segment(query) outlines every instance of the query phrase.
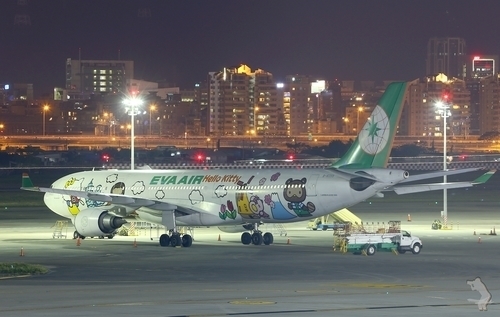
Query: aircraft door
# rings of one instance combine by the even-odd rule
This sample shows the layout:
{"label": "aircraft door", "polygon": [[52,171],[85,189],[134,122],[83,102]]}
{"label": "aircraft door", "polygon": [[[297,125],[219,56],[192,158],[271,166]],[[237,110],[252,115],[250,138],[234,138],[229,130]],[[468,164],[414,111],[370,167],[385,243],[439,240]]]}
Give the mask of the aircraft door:
{"label": "aircraft door", "polygon": [[310,176],[309,176],[307,180],[306,186],[307,192],[307,196],[317,196],[317,194],[316,187],[318,182],[319,174],[314,174]]}

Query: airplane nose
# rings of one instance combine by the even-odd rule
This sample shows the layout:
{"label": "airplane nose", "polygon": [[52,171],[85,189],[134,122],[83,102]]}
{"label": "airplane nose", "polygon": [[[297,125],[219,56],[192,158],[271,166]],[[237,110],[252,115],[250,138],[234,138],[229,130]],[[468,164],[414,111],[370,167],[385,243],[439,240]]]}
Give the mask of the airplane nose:
{"label": "airplane nose", "polygon": [[55,213],[60,215],[66,218],[69,218],[69,214],[67,208],[63,208],[65,207],[62,200],[61,201],[61,196],[53,193],[45,193],[43,198],[45,204],[49,209]]}

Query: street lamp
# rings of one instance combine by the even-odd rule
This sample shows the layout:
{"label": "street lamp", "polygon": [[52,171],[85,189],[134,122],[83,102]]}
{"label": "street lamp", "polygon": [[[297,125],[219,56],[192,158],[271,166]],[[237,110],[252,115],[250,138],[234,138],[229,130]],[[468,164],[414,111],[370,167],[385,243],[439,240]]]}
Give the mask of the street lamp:
{"label": "street lamp", "polygon": [[152,133],[152,112],[156,110],[156,105],[152,104],[150,107],[150,111],[149,115],[150,113],[149,120],[150,118],[149,122],[150,124],[149,131],[150,129],[149,133],[151,137]]}
{"label": "street lamp", "polygon": [[359,108],[358,106],[357,113],[357,133],[359,133],[359,116],[362,111],[363,113],[363,109],[364,110],[362,106],[360,106]]}
{"label": "street lamp", "polygon": [[[436,103],[436,107],[438,108],[438,112],[443,119],[443,170],[446,171],[447,169],[447,122],[446,118],[450,116],[449,107],[446,96],[445,97],[445,101],[440,101]],[[448,227],[447,226],[447,190],[445,187],[443,190],[443,212],[444,228]],[[447,184],[447,177],[445,174],[443,177],[443,183]]]}
{"label": "street lamp", "polygon": [[131,164],[130,169],[134,171],[135,161],[134,163],[135,155],[134,151],[135,145],[135,130],[134,132],[135,121],[134,116],[138,106],[142,105],[143,101],[141,99],[134,95],[134,96],[128,98],[124,100],[123,101],[123,105],[124,104],[131,109],[127,109],[127,110],[131,116],[131,125],[130,123],[131,129]]}
{"label": "street lamp", "polygon": [[211,140],[212,139],[208,138],[206,139],[207,145],[207,150],[209,148],[209,144]]}
{"label": "street lamp", "polygon": [[49,106],[48,105],[44,105],[43,108],[43,135],[44,137],[46,133],[45,130],[46,132],[45,123],[45,117],[46,111],[50,110],[49,109]]}

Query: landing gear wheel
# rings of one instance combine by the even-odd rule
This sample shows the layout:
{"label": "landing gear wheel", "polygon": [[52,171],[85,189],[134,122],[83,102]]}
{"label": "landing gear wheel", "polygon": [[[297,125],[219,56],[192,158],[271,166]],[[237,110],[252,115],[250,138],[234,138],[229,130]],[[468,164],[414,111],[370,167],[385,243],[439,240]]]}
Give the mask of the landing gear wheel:
{"label": "landing gear wheel", "polygon": [[263,235],[263,242],[265,245],[269,245],[273,243],[274,239],[273,235],[271,234],[273,233],[268,232]]}
{"label": "landing gear wheel", "polygon": [[169,235],[165,234],[162,234],[159,239],[160,246],[165,247],[170,245],[170,239]]}
{"label": "landing gear wheel", "polygon": [[252,241],[252,237],[250,233],[246,232],[243,232],[241,236],[241,240],[242,244],[247,245],[249,245]]}
{"label": "landing gear wheel", "polygon": [[369,256],[374,255],[376,251],[376,249],[374,245],[369,245],[366,249],[366,254]]}
{"label": "landing gear wheel", "polygon": [[173,247],[181,246],[182,242],[182,240],[179,234],[175,234],[170,237],[170,245]]}
{"label": "landing gear wheel", "polygon": [[419,243],[415,243],[412,249],[412,253],[415,254],[419,254],[421,250],[421,245]]}
{"label": "landing gear wheel", "polygon": [[78,239],[79,238],[83,240],[84,238],[85,240],[85,236],[80,235],[77,231],[74,231],[73,236],[74,239]]}
{"label": "landing gear wheel", "polygon": [[186,234],[182,236],[182,247],[190,247],[192,244],[193,240],[191,236],[187,234]]}
{"label": "landing gear wheel", "polygon": [[263,237],[261,233],[259,232],[254,232],[251,237],[252,243],[255,245],[261,245],[263,242]]}

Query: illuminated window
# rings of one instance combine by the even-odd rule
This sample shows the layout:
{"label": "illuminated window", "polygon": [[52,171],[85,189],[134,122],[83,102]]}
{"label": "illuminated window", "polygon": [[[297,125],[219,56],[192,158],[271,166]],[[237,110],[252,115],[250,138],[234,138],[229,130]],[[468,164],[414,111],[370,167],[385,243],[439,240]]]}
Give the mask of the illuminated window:
{"label": "illuminated window", "polygon": [[106,74],[106,70],[100,70],[100,72],[98,73],[102,74]]}

